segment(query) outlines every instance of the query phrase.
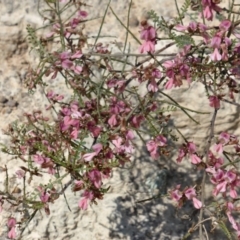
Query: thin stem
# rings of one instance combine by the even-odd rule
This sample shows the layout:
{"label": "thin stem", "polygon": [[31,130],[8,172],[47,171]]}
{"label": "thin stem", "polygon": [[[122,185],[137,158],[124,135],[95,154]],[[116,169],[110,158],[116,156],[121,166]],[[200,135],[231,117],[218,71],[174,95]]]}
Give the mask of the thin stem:
{"label": "thin stem", "polygon": [[[208,159],[208,155],[211,144],[212,139],[214,136],[214,127],[218,110],[219,109],[215,109],[211,120],[210,128],[210,132],[207,146],[205,151],[206,161],[207,163]],[[204,171],[201,186],[201,200],[202,204],[204,207],[205,197],[205,189],[206,175],[206,171]],[[203,228],[201,223],[200,225],[199,230],[199,234],[200,240],[204,240],[203,235]],[[200,209],[199,219],[199,223],[203,222],[202,221],[203,217],[203,213],[204,209],[203,207]]]}
{"label": "thin stem", "polygon": [[[130,13],[132,2],[132,0],[130,0],[128,12],[127,21],[127,28],[128,30],[129,26]],[[123,52],[125,52],[127,43],[128,37],[129,32],[127,30],[126,32],[126,36],[124,46]]]}
{"label": "thin stem", "polygon": [[177,0],[174,0],[175,4],[179,17],[180,20],[182,25],[183,25],[182,17],[180,13],[179,6],[178,8]]}
{"label": "thin stem", "polygon": [[137,42],[140,46],[141,44],[141,43],[135,35],[126,27],[116,14],[110,6],[110,10],[111,10],[113,14],[120,23],[130,34]]}
{"label": "thin stem", "polygon": [[187,111],[182,107],[171,97],[163,92],[164,91],[159,90],[159,92],[168,98],[176,104],[176,107],[179,107],[189,118],[197,124],[199,125],[200,123],[193,118],[193,117],[189,115]]}
{"label": "thin stem", "polygon": [[103,25],[103,24],[105,20],[108,9],[111,2],[111,0],[109,0],[108,4],[103,17],[100,27],[98,32],[97,39],[96,37],[95,42],[92,49],[94,48],[99,38]]}

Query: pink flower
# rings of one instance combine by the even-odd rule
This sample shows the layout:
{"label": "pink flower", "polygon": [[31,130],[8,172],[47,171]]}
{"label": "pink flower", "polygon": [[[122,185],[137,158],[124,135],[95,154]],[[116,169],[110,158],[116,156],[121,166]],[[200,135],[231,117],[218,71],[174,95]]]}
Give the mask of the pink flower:
{"label": "pink flower", "polygon": [[43,203],[47,203],[49,199],[50,196],[42,186],[38,186],[37,189],[40,193],[40,198]]}
{"label": "pink flower", "polygon": [[187,144],[183,144],[183,145],[179,150],[178,156],[176,160],[179,164],[185,156],[188,155],[188,156],[191,160],[191,163],[194,164],[198,164],[203,161],[201,160],[200,156],[199,158],[196,152],[197,151],[196,146],[193,142],[188,142]]}
{"label": "pink flower", "polygon": [[121,137],[117,136],[116,136],[114,140],[112,140],[112,143],[115,145],[116,149],[121,149],[121,147],[123,140]]}
{"label": "pink flower", "polygon": [[72,70],[76,73],[74,74],[80,74],[82,71],[82,67],[77,65],[78,66],[72,66],[71,69]]}
{"label": "pink flower", "polygon": [[208,6],[206,6],[203,12],[204,17],[208,20],[212,20],[213,18],[213,14],[212,9]]}
{"label": "pink flower", "polygon": [[9,228],[15,227],[16,225],[16,219],[12,217],[8,219],[8,223],[7,224]]}
{"label": "pink flower", "polygon": [[96,155],[97,157],[97,153],[95,152],[91,152],[93,153],[87,153],[83,155],[83,159],[88,162],[92,160]]}
{"label": "pink flower", "polygon": [[215,48],[214,51],[210,56],[211,60],[214,61],[220,61],[222,58],[221,54],[219,52],[218,48]]}
{"label": "pink flower", "polygon": [[187,148],[189,153],[192,154],[196,152],[196,145],[192,142],[188,142],[187,144]]}
{"label": "pink flower", "polygon": [[156,35],[156,29],[154,27],[150,26],[146,25],[148,26],[144,26],[142,30],[141,29],[140,37],[142,40],[149,41],[155,41]]}
{"label": "pink flower", "polygon": [[82,189],[83,189],[84,185],[84,182],[81,180],[75,180],[74,183],[74,185],[72,189],[74,192],[78,191]]}
{"label": "pink flower", "polygon": [[219,140],[225,144],[227,144],[230,140],[231,135],[230,134],[226,132],[222,132],[219,137]]}
{"label": "pink flower", "polygon": [[239,231],[239,226],[238,225],[229,211],[227,211],[227,213],[228,219],[232,226],[234,230]]}
{"label": "pink flower", "polygon": [[16,171],[16,174],[19,179],[20,179],[24,177],[26,172],[24,170],[20,169]]}
{"label": "pink flower", "polygon": [[88,191],[86,190],[83,194],[83,198],[80,200],[78,204],[79,208],[83,209],[81,210],[86,210],[88,206],[89,201],[92,201],[94,197],[94,195],[92,191]]}
{"label": "pink flower", "polygon": [[128,130],[126,134],[126,139],[129,140],[133,140],[134,138],[134,134],[132,130]]}
{"label": "pink flower", "polygon": [[175,65],[174,61],[168,60],[164,62],[163,65],[166,69],[170,69],[174,67]]}
{"label": "pink flower", "polygon": [[156,142],[152,140],[151,140],[145,145],[147,146],[147,150],[149,151],[151,156],[153,159],[157,159],[159,156],[158,150],[158,146]]}
{"label": "pink flower", "polygon": [[223,61],[227,61],[228,59],[228,49],[226,44],[221,44],[222,53],[221,58]]}
{"label": "pink flower", "polygon": [[184,193],[185,195],[189,200],[193,198],[192,197],[196,196],[196,192],[194,188],[189,188],[185,190]]}
{"label": "pink flower", "polygon": [[165,89],[170,89],[174,87],[175,86],[174,81],[174,79],[170,78],[172,79],[169,79],[167,83],[165,85]]}
{"label": "pink flower", "polygon": [[186,153],[183,148],[180,148],[178,152],[178,156],[177,159],[176,159],[179,164],[186,155]]}
{"label": "pink flower", "polygon": [[225,31],[225,32],[229,30],[228,29],[231,27],[231,23],[232,24],[230,20],[226,19],[224,20],[223,20],[219,26],[220,30]]}
{"label": "pink flower", "polygon": [[220,101],[218,97],[216,96],[210,96],[209,99],[209,105],[214,108],[217,109],[221,108],[220,107]]}
{"label": "pink flower", "polygon": [[89,123],[88,121],[87,127],[88,129],[91,133],[93,137],[98,137],[102,130],[102,127],[101,126],[97,126],[95,122],[94,121],[90,121]]}
{"label": "pink flower", "polygon": [[53,31],[46,34],[45,37],[48,38],[52,37],[54,34],[59,32],[60,30],[60,26],[61,28],[60,24],[57,23],[53,25]]}
{"label": "pink flower", "polygon": [[213,146],[213,150],[220,154],[224,153],[223,152],[223,147],[222,143],[218,143],[220,144],[216,144]]}
{"label": "pink flower", "polygon": [[86,18],[88,15],[89,14],[85,11],[82,10],[78,11],[77,15],[78,13],[78,17],[81,17]]}
{"label": "pink flower", "polygon": [[199,164],[202,160],[195,154],[190,154],[191,163],[194,164]]}
{"label": "pink flower", "polygon": [[155,68],[152,70],[152,77],[160,79],[162,76],[162,74],[159,69]]}
{"label": "pink flower", "polygon": [[61,95],[55,93],[51,90],[49,91],[48,91],[47,95],[46,95],[48,99],[50,99],[57,102],[58,101],[63,99],[64,97],[65,96]]}
{"label": "pink flower", "polygon": [[193,200],[193,204],[196,209],[200,209],[202,206],[202,202],[196,198],[196,190],[193,188],[189,188],[185,190],[184,193],[186,197],[190,200]]}
{"label": "pink flower", "polygon": [[139,128],[141,124],[145,119],[143,115],[134,115],[132,119],[131,118],[131,123],[133,127],[138,128]]}
{"label": "pink flower", "polygon": [[102,149],[103,145],[102,147],[102,144],[98,143],[94,145],[92,146],[94,147],[92,147],[94,151],[94,152],[84,154],[83,157],[84,160],[88,162],[89,161],[90,161],[96,156],[97,156]]}
{"label": "pink flower", "polygon": [[221,44],[221,38],[220,34],[217,34],[212,38],[210,46],[213,48],[218,48],[216,49],[220,48]]}
{"label": "pink flower", "polygon": [[227,182],[225,181],[223,181],[218,184],[217,185],[214,191],[214,195],[217,196],[219,192],[224,193],[226,192],[227,188]]}
{"label": "pink flower", "polygon": [[180,24],[177,24],[175,27],[176,30],[179,31],[183,32],[184,31],[188,29],[189,28],[185,26]]}
{"label": "pink flower", "polygon": [[[66,25],[71,26],[71,29],[75,29],[81,21],[80,18],[75,18],[71,19],[69,23]],[[66,29],[65,37],[68,38],[71,36],[71,32],[70,34],[69,29]]]}
{"label": "pink flower", "polygon": [[99,189],[101,187],[102,183],[102,181],[101,174],[98,170],[95,169],[91,170],[88,174],[88,176],[90,180],[94,185],[95,187]]}
{"label": "pink flower", "polygon": [[222,9],[221,8],[217,6],[218,5],[212,2],[214,1],[210,0],[202,0],[202,4],[204,9],[203,12],[204,17],[208,20],[211,20],[212,22],[213,18],[213,10],[217,12],[220,12]]}
{"label": "pink flower", "polygon": [[108,123],[111,127],[113,127],[117,125],[117,122],[116,115],[114,114],[109,118]]}
{"label": "pink flower", "polygon": [[139,51],[141,53],[146,53],[151,52],[149,53],[154,53],[155,49],[155,42],[151,41],[146,41],[140,46]]}
{"label": "pink flower", "polygon": [[78,138],[78,132],[79,132],[76,128],[71,132],[70,137],[70,138],[75,140],[76,139]]}
{"label": "pink flower", "polygon": [[15,227],[12,227],[8,233],[8,238],[12,239],[16,239],[16,232]]}
{"label": "pink flower", "polygon": [[178,202],[182,197],[182,193],[180,193],[179,188],[180,190],[180,185],[177,185],[175,189],[176,190],[171,191],[170,194],[171,198],[177,201]]}
{"label": "pink flower", "polygon": [[71,57],[71,59],[78,59],[82,57],[83,55],[81,51],[76,51]]}
{"label": "pink flower", "polygon": [[167,138],[162,135],[158,135],[155,139],[155,140],[158,144],[158,146],[166,146],[167,142]]}
{"label": "pink flower", "polygon": [[65,69],[69,69],[73,66],[73,62],[69,60],[71,55],[70,52],[63,52],[59,54],[59,58],[61,62],[62,67]]}
{"label": "pink flower", "polygon": [[68,130],[71,126],[78,126],[79,120],[77,119],[75,119],[70,116],[65,116],[63,119],[63,121],[61,125],[61,130],[64,131]]}
{"label": "pink flower", "polygon": [[190,22],[188,26],[189,27],[182,26],[184,25],[179,24],[175,26],[175,29],[182,32],[186,30],[191,33],[197,31],[198,25],[196,22]]}
{"label": "pink flower", "polygon": [[98,144],[93,145],[93,147],[92,147],[94,151],[98,154],[99,154],[103,147],[101,143],[96,143]]}
{"label": "pink flower", "polygon": [[[187,63],[189,62],[185,60],[183,60],[183,54],[185,59],[185,56],[188,52],[190,48],[190,45],[187,45],[179,55],[172,61],[165,61],[163,64],[163,65],[166,69],[166,75],[169,79],[165,85],[165,89],[170,89],[173,87],[178,87],[182,85],[183,84],[183,80],[188,80],[186,81],[190,84],[191,79],[191,75],[190,68]],[[193,59],[189,60],[192,61],[192,60]]]}
{"label": "pink flower", "polygon": [[44,157],[38,154],[36,154],[34,155],[33,156],[34,163],[35,162],[39,164],[43,164],[45,161]]}
{"label": "pink flower", "polygon": [[233,186],[230,186],[230,197],[234,199],[238,197],[237,191],[235,190]]}
{"label": "pink flower", "polygon": [[200,209],[202,206],[202,202],[196,198],[196,192],[194,188],[189,188],[185,189],[183,193],[182,193],[179,191],[180,187],[180,185],[177,185],[174,191],[173,189],[170,193],[171,198],[177,201],[178,202],[178,206],[181,207],[185,201],[184,196],[189,200],[192,200],[193,202],[193,204],[196,209]]}
{"label": "pink flower", "polygon": [[237,174],[233,171],[232,170],[228,170],[225,174],[225,177],[228,181],[230,183],[234,182],[237,178]]}
{"label": "pink flower", "polygon": [[193,200],[193,204],[196,209],[198,209],[202,208],[202,202],[196,198],[194,197],[191,199]]}
{"label": "pink flower", "polygon": [[161,147],[166,146],[167,140],[163,135],[159,135],[154,139],[156,140],[152,140],[148,141],[146,145],[148,150],[149,151],[151,156],[153,159],[157,159],[157,157],[159,157],[158,147]]}
{"label": "pink flower", "polygon": [[110,113],[115,114],[117,114],[125,112],[127,109],[127,107],[124,101],[118,101],[116,97],[113,97],[109,100],[111,101],[110,108]]}
{"label": "pink flower", "polygon": [[157,92],[158,90],[158,86],[155,80],[156,79],[152,79],[148,85],[148,91],[151,92]]}
{"label": "pink flower", "polygon": [[82,198],[79,202],[78,204],[79,208],[83,209],[81,210],[86,210],[88,207],[88,199],[86,198]]}

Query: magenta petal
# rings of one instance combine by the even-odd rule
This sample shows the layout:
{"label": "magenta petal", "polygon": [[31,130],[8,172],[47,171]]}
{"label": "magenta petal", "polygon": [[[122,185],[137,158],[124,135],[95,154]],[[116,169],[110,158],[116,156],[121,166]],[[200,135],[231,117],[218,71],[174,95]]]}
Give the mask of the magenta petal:
{"label": "magenta petal", "polygon": [[198,209],[202,208],[202,202],[196,198],[194,196],[193,198],[192,201],[193,199],[193,204],[196,209]]}
{"label": "magenta petal", "polygon": [[200,163],[201,161],[201,160],[196,154],[192,154],[190,155],[191,161],[191,163],[196,164]]}
{"label": "magenta petal", "polygon": [[10,231],[8,233],[8,238],[12,239],[16,239],[16,234],[15,227],[12,227]]}
{"label": "magenta petal", "polygon": [[79,208],[83,209],[81,210],[86,210],[88,207],[88,199],[84,197],[84,198],[81,199],[78,204]]}

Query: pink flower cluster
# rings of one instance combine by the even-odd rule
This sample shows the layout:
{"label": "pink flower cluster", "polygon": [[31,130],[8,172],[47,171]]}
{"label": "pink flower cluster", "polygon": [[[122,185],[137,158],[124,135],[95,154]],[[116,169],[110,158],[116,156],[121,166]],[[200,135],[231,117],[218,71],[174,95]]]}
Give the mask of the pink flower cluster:
{"label": "pink flower cluster", "polygon": [[85,107],[81,108],[80,108],[78,103],[76,101],[72,101],[69,107],[63,107],[60,112],[60,117],[59,115],[60,120],[59,124],[61,132],[68,133],[71,139],[77,139],[78,137],[79,132],[83,130],[84,129],[88,130],[92,135],[94,137],[100,136],[99,135],[102,130],[103,129],[99,126],[98,126],[94,116],[95,115],[91,116],[95,108],[96,110],[96,101],[89,101],[85,103]]}
{"label": "pink flower cluster", "polygon": [[[240,178],[239,174],[235,168],[231,167],[228,169],[223,168],[224,161],[223,154],[225,146],[233,146],[237,155],[239,152],[239,141],[235,135],[231,135],[226,132],[222,132],[219,136],[217,143],[212,146],[212,151],[209,151],[208,160],[207,164],[206,171],[210,176],[210,180],[214,186],[213,195],[216,196],[222,194],[223,199],[227,200],[227,206],[226,213],[229,220],[233,228],[237,233],[237,234],[240,239],[240,224],[236,223],[231,213],[238,210],[233,206],[234,199],[238,198],[238,190],[240,186]],[[230,196],[230,201],[228,200]]]}
{"label": "pink flower cluster", "polygon": [[183,84],[182,80],[186,80],[190,85],[191,79],[191,70],[189,66],[189,62],[193,63],[197,61],[198,60],[194,58],[190,58],[186,57],[191,48],[191,45],[186,45],[178,55],[172,60],[165,61],[163,64],[166,70],[166,76],[167,76],[169,80],[167,82],[165,86],[166,89],[170,89],[174,87],[178,87],[182,85]]}
{"label": "pink flower cluster", "polygon": [[159,88],[157,83],[156,81],[157,79],[161,79],[162,75],[161,71],[152,64],[150,64],[143,69],[137,69],[132,72],[133,75],[136,79],[137,77],[138,82],[141,83],[146,81],[148,82],[147,89],[150,92],[158,92]]}
{"label": "pink flower cluster", "polygon": [[202,202],[196,198],[197,194],[195,189],[191,187],[192,188],[187,188],[183,191],[182,192],[179,190],[181,186],[182,185],[177,185],[175,189],[170,192],[170,194],[171,198],[178,202],[178,207],[182,207],[183,203],[187,200],[192,200],[195,208],[198,209],[202,208]]}
{"label": "pink flower cluster", "polygon": [[191,162],[191,163],[196,165],[202,162],[201,158],[198,155],[196,151],[197,151],[196,146],[193,142],[188,142],[187,144],[183,144],[181,148],[180,147],[177,159],[177,162],[180,163],[185,156],[188,156],[190,158]]}
{"label": "pink flower cluster", "polygon": [[149,151],[151,156],[153,159],[157,159],[160,155],[160,153],[159,148],[167,146],[167,141],[166,137],[163,136],[163,135],[159,135],[157,136],[152,140],[148,141],[146,145],[147,146],[147,150]]}
{"label": "pink flower cluster", "polygon": [[54,54],[55,58],[55,62],[54,62],[46,73],[45,75],[48,76],[51,74],[52,74],[51,79],[55,79],[57,76],[58,72],[61,72],[64,68],[64,70],[72,72],[75,74],[79,75],[82,71],[82,67],[74,62],[74,60],[78,58],[80,59],[82,56],[82,54],[80,50],[78,50],[74,52],[76,53],[72,53],[68,51],[60,52],[62,53],[55,52]]}
{"label": "pink flower cluster", "polygon": [[[213,53],[210,56],[211,60],[214,61],[221,61],[219,60],[227,61],[228,59],[228,48],[231,44],[231,40],[227,37],[225,37],[226,32],[228,31],[231,26],[231,21],[227,20],[223,20],[220,24],[219,27],[219,31],[215,33],[215,34],[212,38],[210,43],[210,47],[214,49]],[[220,52],[221,50],[221,54]]]}
{"label": "pink flower cluster", "polygon": [[140,46],[139,52],[140,50],[140,53],[146,53],[151,52],[149,53],[154,53],[155,49],[156,39],[157,35],[156,33],[156,29],[148,24],[146,21],[142,21],[141,24],[141,31],[140,36],[143,41],[144,39],[144,43]]}
{"label": "pink flower cluster", "polygon": [[[96,99],[83,102],[80,108],[78,101],[72,101],[68,104],[62,104],[62,108],[59,110],[58,119],[53,129],[57,129],[57,133],[46,133],[43,131],[31,130],[25,134],[27,142],[26,145],[19,146],[19,150],[24,154],[31,153],[34,162],[40,165],[41,170],[47,168],[49,174],[55,174],[57,166],[63,165],[75,177],[74,191],[83,191],[82,196],[79,202],[79,208],[86,209],[89,204],[96,201],[96,199],[102,199],[104,194],[102,186],[104,178],[109,178],[113,166],[123,165],[130,160],[130,156],[134,151],[133,143],[134,135],[133,131],[128,128],[132,126],[140,127],[141,116],[133,114],[129,121],[125,120],[131,110],[130,106],[125,101],[119,100],[114,96],[109,99],[109,102],[104,110],[98,110]],[[101,140],[101,136],[108,134],[108,143],[96,142],[88,151],[86,147],[81,145],[82,149],[77,155],[73,140],[82,141],[81,132],[86,132],[84,139],[88,133],[92,138]],[[53,201],[56,194],[52,189],[40,186],[38,190],[40,194],[40,199],[47,214],[50,212],[48,203]],[[41,124],[41,121],[48,121],[39,112],[32,115],[27,114],[30,123]],[[64,97],[49,91],[47,96],[52,106]],[[85,169],[79,174],[74,168],[71,163],[72,159],[71,154],[76,157],[76,168]],[[59,151],[64,151],[60,154],[65,156],[65,151],[68,151],[70,160],[59,158]],[[106,134],[104,125],[113,131],[119,128],[115,134],[109,131]],[[19,170],[16,175],[19,177],[24,177],[26,173]],[[38,172],[28,170],[30,173],[39,176]],[[99,113],[102,118],[100,123],[99,119]],[[41,148],[36,152],[36,146]]]}
{"label": "pink flower cluster", "polygon": [[35,154],[34,156],[33,154],[33,159],[35,163],[40,164],[41,168],[48,168],[48,173],[53,175],[54,173],[55,175],[55,165],[53,161],[48,157],[44,156],[44,154]]}
{"label": "pink flower cluster", "polygon": [[[64,25],[64,33],[63,31],[64,37],[66,37],[68,39],[74,34],[78,34],[77,27],[80,23],[82,23],[84,19],[88,16],[87,12],[82,10],[78,10],[77,13],[76,17],[73,18],[68,22]],[[57,34],[61,33],[61,26],[59,23],[55,23],[53,26],[53,31],[47,34],[46,33],[46,38],[49,38]],[[62,2],[66,2],[66,0],[62,0]]]}
{"label": "pink flower cluster", "polygon": [[[214,196],[216,196],[220,193],[226,195],[227,191],[227,189],[231,189],[230,190],[229,194],[231,198],[235,198],[237,197],[237,193],[236,188],[240,186],[240,176],[238,176],[237,172],[233,169],[226,170],[221,168],[224,162],[223,158],[221,156],[219,157],[215,156],[212,151],[209,151],[209,159],[208,164],[206,170],[211,176],[211,181],[215,186],[213,193]],[[213,146],[213,150],[219,155],[222,155],[223,151],[223,148],[228,145],[235,145],[235,149],[237,149],[238,144],[238,140],[235,135],[231,135],[225,132],[222,132],[219,137],[219,142]]]}
{"label": "pink flower cluster", "polygon": [[54,187],[50,188],[52,189],[47,189],[47,187],[39,186],[38,185],[37,190],[38,190],[40,195],[39,196],[42,203],[44,207],[45,213],[48,215],[50,215],[50,210],[48,202],[49,203],[54,203],[55,200],[58,199],[59,195]]}
{"label": "pink flower cluster", "polygon": [[228,31],[231,26],[231,21],[229,20],[223,20],[219,25],[219,30],[215,33],[213,37],[210,37],[209,33],[207,32],[208,28],[204,24],[195,22],[190,22],[188,26],[187,27],[180,24],[176,25],[175,29],[179,31],[186,31],[186,30],[191,34],[197,34],[203,37],[203,39],[204,43],[209,45],[210,47],[214,49],[213,53],[209,54],[212,61],[221,61],[219,60],[227,61],[228,59],[228,48],[231,44],[231,40],[227,37],[225,36],[227,31]]}
{"label": "pink flower cluster", "polygon": [[237,193],[236,188],[240,186],[240,178],[234,169],[228,170],[223,170],[219,168],[218,169],[214,167],[209,167],[205,169],[207,170],[206,171],[211,174],[211,178],[210,179],[211,181],[215,186],[213,193],[214,196],[217,196],[219,193],[226,194],[229,187],[230,191],[229,193],[230,197],[235,198],[237,197]]}

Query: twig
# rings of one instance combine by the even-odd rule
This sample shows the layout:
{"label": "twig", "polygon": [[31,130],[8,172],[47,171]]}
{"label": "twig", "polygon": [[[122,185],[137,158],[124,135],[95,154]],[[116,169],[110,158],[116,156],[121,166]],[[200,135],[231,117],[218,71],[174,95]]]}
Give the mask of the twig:
{"label": "twig", "polygon": [[221,100],[230,104],[240,107],[240,104],[235,102],[232,102],[226,99],[222,98],[221,99]]}
{"label": "twig", "polygon": [[209,240],[208,234],[206,228],[204,224],[203,223],[203,228],[206,235],[207,240]]}
{"label": "twig", "polygon": [[[110,57],[123,57],[127,56],[142,57],[146,57],[150,55],[148,54],[141,54],[125,53],[117,53],[105,54],[90,52],[88,53],[84,53],[85,56],[94,56],[107,57],[105,58]],[[151,55],[156,56],[167,57],[172,56],[176,56],[177,53],[165,54],[159,54],[159,52],[161,50],[159,50],[157,51]],[[150,56],[150,58],[149,61],[151,58]]]}
{"label": "twig", "polygon": [[[214,126],[218,110],[219,109],[215,109],[213,114],[210,126],[210,133],[208,143],[205,151],[206,161],[207,163],[208,157],[208,153],[211,145],[211,141],[214,136]],[[205,193],[205,189],[206,175],[206,171],[204,171],[203,176],[203,177],[201,185],[201,201],[204,207]],[[204,240],[203,235],[202,224],[200,224],[199,230],[199,234],[200,240]],[[204,208],[202,207],[200,210],[199,219],[199,223],[201,223],[203,218],[203,212]]]}

